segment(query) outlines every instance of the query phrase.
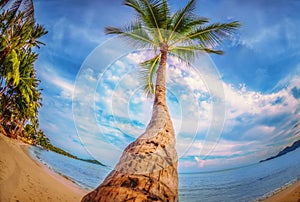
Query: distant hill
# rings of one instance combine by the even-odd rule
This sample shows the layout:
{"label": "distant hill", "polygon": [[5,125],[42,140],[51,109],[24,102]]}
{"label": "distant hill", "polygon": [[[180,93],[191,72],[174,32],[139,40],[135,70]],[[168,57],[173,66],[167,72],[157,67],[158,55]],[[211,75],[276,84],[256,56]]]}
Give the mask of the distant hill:
{"label": "distant hill", "polygon": [[276,155],[268,158],[264,160],[259,161],[261,162],[267,161],[278,157],[279,157],[288,153],[295,150],[300,147],[300,140],[297,141],[292,144],[292,145],[285,148]]}

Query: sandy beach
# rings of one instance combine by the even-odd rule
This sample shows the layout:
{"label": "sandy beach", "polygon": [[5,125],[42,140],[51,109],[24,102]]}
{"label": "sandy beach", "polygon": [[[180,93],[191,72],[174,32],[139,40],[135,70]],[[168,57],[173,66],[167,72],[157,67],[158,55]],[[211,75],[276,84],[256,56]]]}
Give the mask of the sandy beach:
{"label": "sandy beach", "polygon": [[263,200],[263,202],[300,202],[300,181],[297,181],[297,182],[273,195],[272,196],[267,198],[268,199]]}
{"label": "sandy beach", "polygon": [[42,201],[46,202],[51,201],[64,201],[68,202],[79,201],[87,191],[81,189],[72,182],[53,172],[43,165],[37,162],[30,157],[28,151],[29,146],[16,140],[10,139],[0,134],[0,201],[7,202],[11,201],[30,202],[38,202]]}

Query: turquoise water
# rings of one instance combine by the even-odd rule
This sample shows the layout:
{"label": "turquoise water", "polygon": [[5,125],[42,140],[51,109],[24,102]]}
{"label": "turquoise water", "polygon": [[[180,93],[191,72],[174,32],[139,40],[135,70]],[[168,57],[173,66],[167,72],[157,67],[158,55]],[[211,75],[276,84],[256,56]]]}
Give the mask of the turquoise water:
{"label": "turquoise water", "polygon": [[[187,202],[194,202],[203,201],[208,202],[231,201],[229,202],[253,201],[266,196],[283,187],[300,179],[300,148],[292,152],[278,158],[268,161],[241,168],[234,169],[215,172],[211,172],[192,174],[179,174],[179,187],[180,201]],[[56,172],[66,177],[83,188],[91,190],[99,185],[110,171],[109,168],[73,159],[48,151],[35,147],[30,147],[30,154],[35,158]]]}

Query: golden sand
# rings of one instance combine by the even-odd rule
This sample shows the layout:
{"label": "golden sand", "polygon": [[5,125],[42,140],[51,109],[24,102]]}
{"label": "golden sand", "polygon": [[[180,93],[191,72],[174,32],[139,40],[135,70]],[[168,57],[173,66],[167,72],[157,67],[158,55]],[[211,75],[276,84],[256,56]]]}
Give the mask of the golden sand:
{"label": "golden sand", "polygon": [[300,181],[297,181],[297,182],[279,192],[264,200],[262,201],[265,202],[300,202]]}
{"label": "golden sand", "polygon": [[67,202],[80,201],[83,195],[84,195],[88,192],[81,189],[75,184],[50,170],[30,157],[28,151],[29,146],[16,140],[10,139],[0,134],[0,201],[6,202],[13,201],[28,202],[34,201],[39,202],[41,201],[46,202],[51,201],[56,202],[65,201]]}

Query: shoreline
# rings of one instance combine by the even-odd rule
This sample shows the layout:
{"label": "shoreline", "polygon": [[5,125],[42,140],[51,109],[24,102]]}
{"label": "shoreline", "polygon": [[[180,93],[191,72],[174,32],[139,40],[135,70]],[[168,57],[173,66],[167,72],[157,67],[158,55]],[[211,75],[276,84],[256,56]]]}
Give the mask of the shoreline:
{"label": "shoreline", "polygon": [[[82,185],[78,182],[77,182],[73,179],[62,173],[56,170],[39,158],[35,155],[30,152],[30,148],[28,146],[27,153],[32,160],[38,164],[42,165],[40,166],[46,169],[45,170],[49,175],[53,175],[53,177],[61,178],[65,179],[62,183],[70,182],[70,185],[67,186],[75,187],[76,191],[78,189],[85,194],[91,191],[92,191],[92,189],[83,185]],[[67,156],[65,156],[68,158],[71,158]],[[61,155],[63,154],[59,154],[57,155]],[[42,148],[41,148],[41,149],[45,150]],[[34,147],[33,145],[32,147]],[[67,182],[64,182],[65,181]]]}
{"label": "shoreline", "polygon": [[258,200],[258,201],[267,202],[300,202],[300,179],[299,179],[282,186],[277,189],[263,197]]}
{"label": "shoreline", "polygon": [[[44,202],[53,201],[80,201],[82,197],[90,191],[90,190],[85,189],[67,177],[60,174],[32,156],[31,155],[29,150],[30,146],[17,140],[11,139],[1,134],[0,135],[0,201],[46,201]],[[257,199],[256,201],[269,202],[300,202],[300,179],[291,182]]]}
{"label": "shoreline", "polygon": [[11,139],[1,134],[0,135],[0,201],[67,201],[80,201],[81,199],[88,191],[83,189],[76,184],[55,172],[32,157],[29,152],[29,148],[30,146],[17,140]]}

